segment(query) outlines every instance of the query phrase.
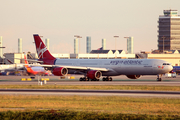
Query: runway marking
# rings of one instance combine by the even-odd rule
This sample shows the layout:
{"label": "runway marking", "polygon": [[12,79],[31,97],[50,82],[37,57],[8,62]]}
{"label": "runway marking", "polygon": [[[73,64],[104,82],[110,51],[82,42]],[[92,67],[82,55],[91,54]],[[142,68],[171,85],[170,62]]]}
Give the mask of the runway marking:
{"label": "runway marking", "polygon": [[124,96],[141,97],[157,97],[176,98],[180,98],[180,92],[173,92],[166,91],[168,92],[162,91],[144,91],[126,90],[118,90],[120,91],[114,90],[56,90],[38,89],[33,89],[35,90],[29,89],[0,89],[0,94],[5,95],[9,94],[12,95],[84,95],[89,96],[87,95],[96,96]]}
{"label": "runway marking", "polygon": [[179,98],[180,100],[180,95],[166,95],[162,94],[164,95],[156,94],[136,94],[120,93],[119,94],[115,93],[111,94],[113,93],[95,93],[97,94],[91,93],[82,93],[66,92],[67,93],[62,92],[56,93],[48,92],[44,93],[40,92],[30,92],[32,93],[18,92],[19,93],[15,92],[0,92],[1,95],[8,95],[6,94],[11,95],[72,95],[70,96],[74,95],[87,96],[121,96],[136,97],[157,97],[172,98]]}

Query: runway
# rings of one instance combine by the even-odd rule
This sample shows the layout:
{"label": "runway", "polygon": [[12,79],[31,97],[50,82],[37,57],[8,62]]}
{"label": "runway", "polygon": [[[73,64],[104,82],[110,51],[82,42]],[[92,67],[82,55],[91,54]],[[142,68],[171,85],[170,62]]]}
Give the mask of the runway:
{"label": "runway", "polygon": [[[167,82],[161,81],[163,82],[151,81],[147,82],[149,81],[105,81],[107,82],[101,81],[80,81],[82,82],[78,81],[47,81],[46,85],[144,85],[159,86],[180,86],[180,82],[174,82],[176,81],[171,82],[171,81]],[[3,85],[38,85],[38,81],[0,81],[0,84]]]}
{"label": "runway", "polygon": [[157,97],[174,98],[180,98],[180,92],[171,91],[147,91],[129,90],[71,90],[57,89],[59,90],[53,89],[0,89],[0,94],[2,95],[6,94],[7,95],[81,95],[90,96],[88,95],[97,96],[123,96],[140,97]]}
{"label": "runway", "polygon": [[[74,79],[60,79],[60,77],[56,76],[45,76],[43,77],[48,78],[51,80],[47,81],[47,85],[82,85],[148,85],[165,86],[180,86],[180,76],[178,76],[175,78],[167,78],[163,76],[163,81],[156,81],[156,77],[158,76],[142,76],[141,78],[137,79],[129,79],[125,76],[119,76],[113,77],[113,81],[79,81],[78,78],[83,76],[78,75],[74,77],[76,78]],[[27,78],[30,76],[0,76],[0,84],[3,85],[37,85],[38,83],[37,75],[34,80],[33,78],[32,81],[21,81],[21,78]],[[39,79],[42,78],[41,76]]]}
{"label": "runway", "polygon": [[[126,75],[121,75],[119,76],[112,76],[114,82],[115,81],[123,80],[132,81],[137,81],[141,80],[139,81],[143,80],[152,81],[156,81],[157,77],[157,75],[149,75],[141,76],[140,78],[136,79],[130,79],[125,76]],[[61,79],[61,77],[59,76],[39,76],[39,79],[42,78],[49,78],[51,80],[69,80],[73,81],[71,80],[79,81],[79,78],[84,76],[82,75],[69,75],[64,78],[66,79]],[[0,76],[0,81],[3,80],[9,80],[13,81],[20,80],[22,78],[30,78],[31,76]],[[176,78],[171,78],[165,77],[163,74],[162,79],[164,81],[170,81],[168,80],[175,81],[180,81],[180,75],[177,75]],[[74,79],[70,79],[68,78],[72,76],[76,78]],[[36,81],[38,78],[38,76],[32,76],[34,77],[35,77]]]}
{"label": "runway", "polygon": [[[5,95],[84,95],[103,96],[122,96],[141,97],[157,97],[176,98],[180,99],[180,92],[159,91],[147,91],[127,90],[50,90],[24,89],[0,89],[0,94]],[[77,78],[81,76],[76,76],[76,79],[60,79],[59,77],[55,76],[46,76],[46,78],[48,77],[51,79],[45,84],[50,85],[142,85],[161,86],[180,86],[180,75],[175,78],[167,78],[163,77],[163,81],[156,81],[156,76],[143,76],[142,78],[134,80],[130,79],[129,79],[125,76],[119,76],[112,78],[115,80],[111,81],[79,81]],[[24,76],[3,76],[5,77],[0,77],[0,84],[3,85],[38,85],[38,82],[37,77],[31,81],[23,81],[19,80]],[[28,77],[30,76],[25,76]]]}

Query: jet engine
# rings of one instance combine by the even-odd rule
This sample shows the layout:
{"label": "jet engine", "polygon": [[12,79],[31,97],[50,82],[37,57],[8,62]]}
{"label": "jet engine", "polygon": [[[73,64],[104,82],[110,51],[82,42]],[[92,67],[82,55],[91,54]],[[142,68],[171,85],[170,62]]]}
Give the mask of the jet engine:
{"label": "jet engine", "polygon": [[53,69],[52,73],[57,76],[64,76],[68,73],[68,69],[63,67],[57,67]]}
{"label": "jet engine", "polygon": [[128,78],[133,79],[137,79],[142,75],[126,75]]}
{"label": "jet engine", "polygon": [[91,79],[99,79],[102,75],[103,74],[99,71],[95,70],[92,70],[87,72],[87,77]]}

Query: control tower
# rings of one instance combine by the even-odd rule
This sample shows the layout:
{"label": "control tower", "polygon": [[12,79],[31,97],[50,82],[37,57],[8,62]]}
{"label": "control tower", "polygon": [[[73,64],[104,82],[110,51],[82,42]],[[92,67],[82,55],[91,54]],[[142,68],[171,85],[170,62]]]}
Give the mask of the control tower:
{"label": "control tower", "polygon": [[159,18],[158,24],[159,23],[158,29],[159,27],[158,34],[158,50],[160,50],[162,52],[169,50],[180,50],[180,15],[179,17],[178,12],[177,10],[173,10],[169,9],[171,10],[164,10],[164,15],[160,15]]}
{"label": "control tower", "polygon": [[127,40],[127,53],[129,54],[133,54],[134,50],[133,37],[128,37]]}

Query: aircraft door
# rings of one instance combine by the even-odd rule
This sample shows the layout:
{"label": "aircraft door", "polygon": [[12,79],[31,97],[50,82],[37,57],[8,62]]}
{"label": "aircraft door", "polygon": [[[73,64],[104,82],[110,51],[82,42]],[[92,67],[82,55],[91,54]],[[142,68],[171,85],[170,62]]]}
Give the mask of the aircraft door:
{"label": "aircraft door", "polygon": [[157,63],[154,63],[153,66],[152,73],[154,73],[154,74],[158,72],[158,70],[157,65],[158,67]]}

